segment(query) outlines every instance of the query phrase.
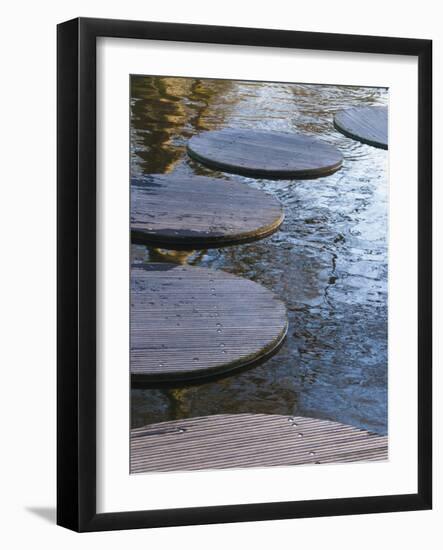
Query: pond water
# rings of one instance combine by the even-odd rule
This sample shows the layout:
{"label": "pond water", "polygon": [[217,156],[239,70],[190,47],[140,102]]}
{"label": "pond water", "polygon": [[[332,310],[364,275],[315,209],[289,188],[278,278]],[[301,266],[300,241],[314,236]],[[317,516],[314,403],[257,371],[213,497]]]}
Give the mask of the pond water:
{"label": "pond water", "polygon": [[[335,130],[332,124],[333,115],[338,109],[358,105],[387,105],[388,90],[380,88],[252,82],[133,76],[131,81],[131,175],[155,173],[197,174],[235,180],[263,190],[279,199],[285,210],[285,220],[279,232],[259,242],[226,248],[195,252],[188,259],[189,264],[221,269],[255,281],[274,291],[286,304],[289,317],[289,331],[284,344],[276,355],[260,366],[203,384],[172,388],[131,390],[132,427],[168,420],[224,413],[257,413],[299,415],[335,420],[383,434],[387,434],[387,256],[388,152],[349,139]],[[315,136],[338,147],[345,157],[342,169],[330,176],[312,180],[271,181],[226,174],[205,167],[187,156],[186,143],[195,133],[225,127],[296,131]],[[146,247],[132,245],[132,261],[138,262],[158,261],[158,256]]]}

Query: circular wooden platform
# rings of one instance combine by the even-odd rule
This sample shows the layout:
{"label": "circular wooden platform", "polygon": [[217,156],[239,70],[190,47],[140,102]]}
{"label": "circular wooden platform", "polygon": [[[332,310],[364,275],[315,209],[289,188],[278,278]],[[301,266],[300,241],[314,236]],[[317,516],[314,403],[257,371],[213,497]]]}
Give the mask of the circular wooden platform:
{"label": "circular wooden platform", "polygon": [[131,430],[131,473],[190,470],[263,467],[309,464],[360,462],[388,460],[388,437],[376,435],[360,429],[335,422],[309,418],[259,414],[236,414],[232,415],[218,415],[158,423]]}
{"label": "circular wooden platform", "polygon": [[131,269],[131,373],[133,382],[172,381],[188,380],[218,374],[252,364],[267,357],[276,350],[285,337],[287,329],[287,319],[285,306],[274,294],[260,285],[246,279],[223,272],[204,268],[157,263]]}
{"label": "circular wooden platform", "polygon": [[334,126],[342,133],[347,136],[366,144],[383,149],[388,149],[388,108],[384,106],[367,106],[363,107],[356,107],[340,111],[334,116]]}
{"label": "circular wooden platform", "polygon": [[151,175],[138,179],[133,179],[131,183],[131,237],[133,242],[166,248],[179,249],[198,249],[224,246],[259,240],[277,231],[284,219],[282,206],[275,198],[263,192],[241,183],[199,176]]}
{"label": "circular wooden platform", "polygon": [[189,155],[200,162],[223,171],[255,177],[260,177],[272,179],[313,178],[331,174],[341,167],[343,158],[341,153],[333,146],[312,137],[294,133],[240,129],[226,129],[218,131],[213,131],[202,133],[191,138],[187,147]]}

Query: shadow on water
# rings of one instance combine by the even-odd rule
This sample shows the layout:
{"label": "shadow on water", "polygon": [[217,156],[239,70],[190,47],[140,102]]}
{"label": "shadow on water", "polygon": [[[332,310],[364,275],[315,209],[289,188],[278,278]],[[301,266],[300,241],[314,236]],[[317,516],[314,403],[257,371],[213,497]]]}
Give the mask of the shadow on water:
{"label": "shadow on water", "polygon": [[[132,389],[132,426],[193,416],[244,412],[311,416],[344,422],[380,433],[387,431],[387,153],[347,138],[333,129],[332,120],[335,111],[349,106],[387,104],[388,90],[377,88],[243,82],[139,76],[131,78],[131,171],[133,175],[170,172],[205,175],[236,180],[263,190],[279,199],[285,207],[285,222],[278,233],[259,242],[221,249],[193,252],[186,260],[189,264],[222,269],[255,281],[274,291],[288,305],[289,333],[279,352],[263,365],[207,383],[180,388]],[[343,168],[331,176],[314,180],[274,181],[230,175],[208,169],[189,158],[186,153],[186,142],[194,133],[225,127],[236,127],[305,132],[334,144],[345,155]],[[133,244],[132,256],[133,262],[163,261],[158,252]]]}

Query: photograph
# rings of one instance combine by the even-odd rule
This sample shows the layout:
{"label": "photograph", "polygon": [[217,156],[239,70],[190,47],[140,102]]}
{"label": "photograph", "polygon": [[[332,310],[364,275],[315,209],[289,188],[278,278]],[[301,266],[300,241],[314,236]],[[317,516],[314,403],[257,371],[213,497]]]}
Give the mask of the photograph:
{"label": "photograph", "polygon": [[132,74],[129,78],[130,147],[129,156],[130,229],[131,256],[128,268],[128,291],[130,295],[130,474],[313,465],[389,461],[388,390],[388,281],[389,169],[388,130],[389,88],[304,82],[275,82]]}
{"label": "photograph", "polygon": [[363,10],[346,1],[295,4],[280,0],[270,5],[233,1],[218,6],[199,0],[161,2],[50,2],[7,5],[2,37],[5,43],[3,101],[4,154],[3,263],[2,416],[4,420],[2,464],[3,549],[20,550],[40,546],[60,550],[121,549],[122,545],[157,550],[271,550],[288,542],[314,550],[378,550],[387,546],[435,550],[443,522],[443,485],[435,482],[441,460],[443,410],[438,397],[443,329],[443,293],[434,288],[441,279],[443,224],[438,215],[443,193],[443,155],[438,100],[443,90],[441,19],[429,1],[399,13],[398,5],[376,0]]}
{"label": "photograph", "polygon": [[80,17],[58,24],[57,70],[57,524],[81,532],[376,514],[431,509],[432,505],[432,40],[414,37],[296,30],[292,29]]}

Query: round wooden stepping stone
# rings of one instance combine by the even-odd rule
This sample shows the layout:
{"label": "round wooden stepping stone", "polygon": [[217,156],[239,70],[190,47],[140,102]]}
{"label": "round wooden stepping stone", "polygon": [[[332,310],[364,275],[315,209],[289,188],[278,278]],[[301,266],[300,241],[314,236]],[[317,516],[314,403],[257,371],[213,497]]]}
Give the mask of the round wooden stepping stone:
{"label": "round wooden stepping stone", "polygon": [[187,146],[189,155],[200,162],[209,166],[223,171],[255,177],[260,177],[272,179],[313,178],[331,174],[341,167],[343,159],[342,155],[335,147],[312,137],[295,133],[286,133],[271,131],[264,131],[241,129],[226,129],[218,131],[213,131],[202,133],[191,138]]}
{"label": "round wooden stepping stone", "polygon": [[347,136],[366,144],[383,149],[388,149],[388,109],[384,106],[367,106],[363,107],[356,107],[340,111],[334,116],[334,126],[342,133]]}
{"label": "round wooden stepping stone", "polygon": [[261,191],[241,183],[200,176],[151,175],[138,179],[133,179],[131,183],[131,233],[133,242],[166,248],[183,249],[196,249],[227,246],[261,239],[277,231],[284,219],[283,207],[275,198]]}
{"label": "round wooden stepping stone", "polygon": [[287,319],[285,306],[273,293],[257,283],[217,270],[163,263],[134,266],[131,271],[131,375],[134,382],[180,381],[218,374],[252,364],[271,355],[283,340],[287,330]]}
{"label": "round wooden stepping stone", "polygon": [[279,415],[253,414],[227,414],[201,417],[158,423],[131,430],[131,473],[189,470],[264,467],[309,464],[379,461],[388,459],[388,438],[353,427],[335,422],[303,417],[291,417]]}

